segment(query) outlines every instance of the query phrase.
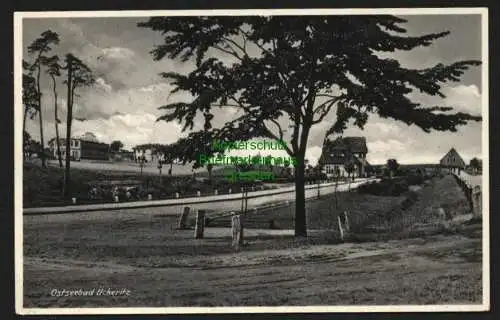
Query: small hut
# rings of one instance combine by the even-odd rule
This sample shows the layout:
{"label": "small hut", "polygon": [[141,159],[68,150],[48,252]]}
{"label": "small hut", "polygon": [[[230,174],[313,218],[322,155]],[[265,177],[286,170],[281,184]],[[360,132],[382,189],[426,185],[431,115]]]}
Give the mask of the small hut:
{"label": "small hut", "polygon": [[465,169],[466,165],[463,159],[458,153],[455,148],[451,148],[449,152],[440,160],[440,167],[457,174],[460,174],[461,170]]}

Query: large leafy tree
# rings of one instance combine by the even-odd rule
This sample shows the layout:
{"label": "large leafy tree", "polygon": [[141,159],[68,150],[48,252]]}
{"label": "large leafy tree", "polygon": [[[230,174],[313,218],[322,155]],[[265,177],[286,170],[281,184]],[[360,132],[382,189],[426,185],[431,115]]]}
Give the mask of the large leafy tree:
{"label": "large leafy tree", "polygon": [[[34,40],[28,47],[28,53],[34,56],[35,59],[31,67],[36,70],[36,86],[37,98],[40,133],[40,141],[42,148],[45,146],[44,141],[43,127],[42,108],[42,104],[41,100],[42,96],[41,89],[41,79],[42,67],[46,58],[45,54],[53,49],[51,46],[59,44],[59,35],[51,30],[47,30],[42,33],[40,37]],[[41,154],[42,166],[46,167],[46,159],[45,154],[43,151]]]}
{"label": "large leafy tree", "polygon": [[[178,121],[184,124],[184,130],[193,130],[196,116],[202,114],[205,118],[204,135],[191,134],[184,142],[197,146],[196,139],[209,135],[211,139],[227,141],[232,139],[243,140],[260,137],[287,141],[287,153],[298,160],[295,170],[296,188],[295,236],[307,236],[304,183],[304,157],[311,128],[325,119],[330,112],[336,111],[336,119],[326,133],[341,133],[352,121],[362,129],[370,113],[420,127],[425,133],[433,130],[452,131],[472,120],[479,121],[481,117],[453,111],[452,107],[423,106],[407,97],[415,89],[429,95],[444,97],[440,87],[447,81],[459,81],[459,77],[471,66],[478,66],[480,61],[459,61],[448,65],[438,64],[431,68],[413,69],[403,67],[397,60],[381,57],[378,52],[408,51],[418,47],[431,45],[434,40],[447,36],[449,32],[407,37],[401,25],[406,20],[393,16],[294,16],[190,17],[154,17],[138,25],[164,34],[164,42],[153,49],[152,54],[156,61],[164,58],[196,61],[196,67],[187,75],[170,72],[161,74],[175,85],[174,92],[187,92],[195,97],[190,103],[171,103],[160,108],[166,112],[159,120]],[[242,111],[238,117],[228,122],[221,128],[212,128],[213,109],[235,108]]]}
{"label": "large leafy tree", "polygon": [[122,149],[124,145],[121,141],[117,140],[111,142],[110,147],[111,151],[118,152]]}
{"label": "large leafy tree", "polygon": [[387,162],[387,167],[389,171],[390,178],[392,179],[393,176],[396,175],[399,170],[399,164],[396,159],[388,159]]}
{"label": "large leafy tree", "polygon": [[199,132],[191,133],[188,137],[182,138],[175,142],[165,147],[165,152],[172,166],[174,158],[180,161],[185,165],[187,163],[192,163],[194,169],[200,168],[205,166],[209,175],[209,180],[212,180],[212,173],[213,165],[205,162],[202,157],[211,157],[221,153],[214,150],[212,145],[211,134],[209,131],[201,131]]}
{"label": "large leafy tree", "polygon": [[482,164],[480,160],[476,157],[475,157],[470,160],[470,167],[476,170],[481,170],[482,168]]}
{"label": "large leafy tree", "polygon": [[77,90],[78,89],[83,87],[90,86],[95,83],[95,81],[91,69],[81,60],[72,54],[66,54],[64,68],[67,72],[67,78],[64,82],[67,88],[67,113],[65,151],[66,149],[65,166],[64,196],[67,200],[71,197],[70,182],[71,139],[71,131],[73,116],[73,105]]}

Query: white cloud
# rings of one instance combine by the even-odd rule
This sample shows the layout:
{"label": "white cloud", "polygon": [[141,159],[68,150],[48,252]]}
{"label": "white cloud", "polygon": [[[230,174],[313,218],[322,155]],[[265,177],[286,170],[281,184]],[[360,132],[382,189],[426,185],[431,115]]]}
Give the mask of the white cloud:
{"label": "white cloud", "polygon": [[448,106],[454,107],[454,110],[459,111],[466,112],[474,114],[481,114],[481,108],[482,104],[481,99],[481,93],[476,85],[460,85],[456,86],[449,86],[444,88],[443,92],[446,96],[444,104]]}
{"label": "white cloud", "polygon": [[103,57],[110,59],[120,60],[125,59],[130,59],[134,57],[135,55],[134,51],[131,50],[127,48],[119,47],[114,47],[110,48],[106,48],[102,49]]}
{"label": "white cloud", "polygon": [[322,152],[322,148],[318,146],[307,148],[305,157],[309,160],[309,164],[313,166],[317,165],[317,164]]}
{"label": "white cloud", "polygon": [[104,79],[100,77],[96,79],[96,84],[106,92],[108,93],[112,91],[112,86],[106,83]]}

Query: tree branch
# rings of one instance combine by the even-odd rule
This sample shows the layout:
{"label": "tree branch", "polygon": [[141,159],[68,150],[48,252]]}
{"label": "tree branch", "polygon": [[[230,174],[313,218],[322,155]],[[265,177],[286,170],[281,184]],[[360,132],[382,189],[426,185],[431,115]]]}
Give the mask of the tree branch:
{"label": "tree branch", "polygon": [[[265,135],[270,138],[276,140],[283,141],[283,132],[278,122],[273,119],[268,119],[271,121],[276,124],[279,128],[280,136],[278,137],[265,125],[262,126]],[[294,156],[294,152],[290,149],[286,143],[285,144],[285,149],[290,156]]]}
{"label": "tree branch", "polygon": [[235,57],[236,58],[241,61],[243,61],[243,58],[238,55],[235,50],[230,47],[231,49],[231,51],[225,49],[220,47],[221,46],[214,45],[213,47],[223,52]]}
{"label": "tree branch", "polygon": [[[248,55],[244,47],[243,47],[238,44],[233,40],[227,37],[225,37],[221,38],[233,44],[242,51],[242,52],[245,56],[249,56]],[[235,51],[232,47],[230,48],[234,51]],[[246,44],[246,40],[244,40],[245,42]],[[245,35],[244,36],[245,38]]]}
{"label": "tree branch", "polygon": [[[322,110],[322,113],[319,118],[315,120],[313,118],[312,123],[313,125],[319,123],[323,121],[324,119],[328,114],[333,106],[338,100],[336,99],[332,99],[328,101],[329,103],[327,106],[326,102],[316,108],[313,114],[319,113],[320,109]],[[326,105],[326,109],[325,107]]]}

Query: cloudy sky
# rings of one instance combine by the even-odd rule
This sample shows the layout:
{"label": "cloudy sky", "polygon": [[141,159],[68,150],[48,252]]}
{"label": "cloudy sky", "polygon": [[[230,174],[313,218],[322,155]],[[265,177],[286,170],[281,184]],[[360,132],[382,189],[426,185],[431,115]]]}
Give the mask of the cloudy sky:
{"label": "cloudy sky", "polygon": [[[81,58],[95,73],[98,83],[90,90],[82,90],[75,102],[73,133],[78,135],[88,131],[93,132],[99,140],[109,143],[114,140],[120,140],[129,148],[141,143],[172,143],[182,135],[181,126],[174,122],[156,122],[156,118],[162,113],[157,108],[178,99],[190,99],[185,96],[169,96],[172,87],[157,74],[170,71],[185,73],[193,69],[194,63],[166,60],[154,62],[149,52],[154,45],[162,42],[161,35],[148,29],[137,28],[136,24],[146,18],[92,18],[52,19],[23,19],[23,35],[24,59],[30,60],[26,47],[44,31],[49,29],[58,33],[61,39],[60,45],[53,49],[53,54],[63,55],[70,52]],[[365,136],[369,145],[368,161],[374,164],[385,163],[388,158],[395,158],[402,163],[435,163],[452,147],[456,148],[467,163],[472,157],[481,155],[481,123],[472,123],[463,127],[456,133],[434,132],[428,135],[418,128],[400,123],[371,116],[364,130],[349,127],[344,136]],[[404,66],[414,68],[428,67],[440,62],[447,63],[467,59],[481,59],[481,18],[477,15],[435,15],[431,16],[403,16],[409,21],[404,26],[411,36],[447,30],[452,34],[437,41],[430,47],[417,49],[410,52],[397,52],[393,54]],[[481,67],[476,67],[466,72],[461,82],[444,84],[445,99],[413,94],[414,99],[430,105],[442,105],[453,106],[456,110],[477,114],[481,114]],[[46,141],[55,136],[54,119],[54,103],[49,78],[42,78],[44,131]],[[334,112],[312,130],[308,144],[307,156],[314,164],[321,153],[321,146],[327,129],[335,117]],[[63,121],[59,131],[65,134],[66,90],[59,82],[58,91],[60,111],[59,116]],[[27,129],[35,139],[39,139],[38,119],[34,119],[27,124]],[[216,115],[216,123],[221,124],[235,115],[228,112]]]}

